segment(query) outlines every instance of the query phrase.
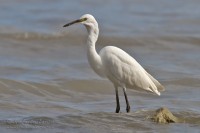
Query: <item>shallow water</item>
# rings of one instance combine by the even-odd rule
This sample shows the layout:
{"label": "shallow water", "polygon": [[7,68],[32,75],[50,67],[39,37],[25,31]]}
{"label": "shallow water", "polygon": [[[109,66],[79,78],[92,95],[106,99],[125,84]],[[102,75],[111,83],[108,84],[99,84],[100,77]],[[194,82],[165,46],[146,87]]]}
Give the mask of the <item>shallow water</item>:
{"label": "shallow water", "polygon": [[[200,63],[200,32],[199,1],[188,1],[184,0],[180,1],[164,1],[153,0],[149,2],[142,0],[125,1],[115,0],[94,2],[90,1],[67,1],[61,0],[57,1],[35,0],[26,1],[22,0],[8,1],[4,0],[0,0],[0,66],[0,128],[1,132],[29,132],[33,133],[44,132],[52,132],[95,133],[108,132],[115,133],[122,132],[126,133],[137,132],[164,132],[168,133],[175,132],[199,132],[200,128]],[[97,47],[98,52],[103,46],[110,45],[114,45],[119,47],[126,51],[136,59],[139,63],[165,86],[166,91],[162,93],[161,97],[147,93],[140,93],[128,90],[128,95],[131,106],[131,113],[125,113],[125,103],[122,91],[120,91],[121,113],[117,114],[113,113],[115,109],[115,96],[112,84],[108,81],[97,76],[91,69],[87,62],[85,41],[86,39],[86,31],[83,26],[75,25],[66,29],[62,28],[64,24],[79,17],[85,13],[90,13],[94,15],[99,22],[100,30],[100,35]],[[186,119],[184,123],[163,125],[152,122],[150,118],[156,109],[164,106],[168,107],[176,116]]]}

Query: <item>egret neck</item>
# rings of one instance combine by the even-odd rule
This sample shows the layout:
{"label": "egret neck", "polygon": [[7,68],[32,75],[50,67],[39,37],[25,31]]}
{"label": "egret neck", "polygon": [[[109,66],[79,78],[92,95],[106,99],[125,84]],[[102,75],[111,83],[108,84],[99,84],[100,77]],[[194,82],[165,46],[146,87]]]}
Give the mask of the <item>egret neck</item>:
{"label": "egret neck", "polygon": [[87,54],[88,60],[90,64],[90,65],[97,74],[102,77],[106,77],[105,76],[102,69],[102,63],[101,58],[96,51],[95,44],[96,46],[96,42],[98,38],[99,32],[98,25],[97,21],[95,24],[85,25],[86,28],[88,32],[87,47]]}

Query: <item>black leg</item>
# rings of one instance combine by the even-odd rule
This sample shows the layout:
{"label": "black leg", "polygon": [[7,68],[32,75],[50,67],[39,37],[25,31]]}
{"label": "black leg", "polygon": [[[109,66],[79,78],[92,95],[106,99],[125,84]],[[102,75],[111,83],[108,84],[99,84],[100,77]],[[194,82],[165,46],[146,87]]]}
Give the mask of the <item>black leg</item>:
{"label": "black leg", "polygon": [[119,113],[120,109],[120,105],[118,93],[118,87],[115,86],[116,100],[116,113]]}
{"label": "black leg", "polygon": [[129,112],[130,112],[130,107],[128,99],[126,92],[126,88],[124,87],[123,89],[126,102],[126,111]]}

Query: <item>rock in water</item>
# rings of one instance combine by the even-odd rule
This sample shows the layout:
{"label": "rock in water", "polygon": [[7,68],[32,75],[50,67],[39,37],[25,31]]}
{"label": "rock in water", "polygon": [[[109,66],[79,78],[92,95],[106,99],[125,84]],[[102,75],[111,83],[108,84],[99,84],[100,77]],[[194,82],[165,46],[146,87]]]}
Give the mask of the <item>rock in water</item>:
{"label": "rock in water", "polygon": [[164,107],[161,107],[163,108],[158,108],[160,109],[156,110],[156,113],[154,117],[153,118],[154,121],[158,123],[177,123],[182,122],[184,121],[176,117],[172,114],[168,108]]}

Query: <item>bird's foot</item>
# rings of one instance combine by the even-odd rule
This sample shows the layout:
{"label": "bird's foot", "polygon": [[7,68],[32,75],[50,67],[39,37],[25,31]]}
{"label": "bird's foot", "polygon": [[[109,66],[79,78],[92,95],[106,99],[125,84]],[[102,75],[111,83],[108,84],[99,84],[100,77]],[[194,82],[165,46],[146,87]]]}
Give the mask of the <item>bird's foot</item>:
{"label": "bird's foot", "polygon": [[130,107],[129,105],[126,109],[127,113],[131,112],[130,111]]}
{"label": "bird's foot", "polygon": [[115,113],[119,113],[120,112],[120,108],[116,108],[116,109]]}

